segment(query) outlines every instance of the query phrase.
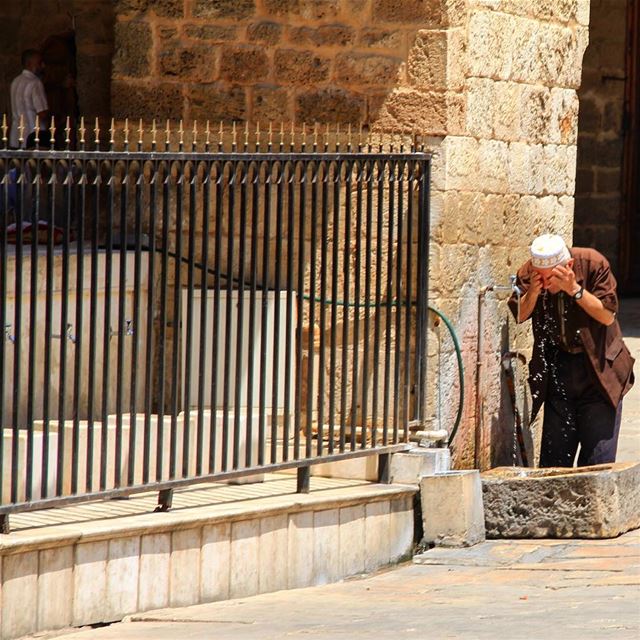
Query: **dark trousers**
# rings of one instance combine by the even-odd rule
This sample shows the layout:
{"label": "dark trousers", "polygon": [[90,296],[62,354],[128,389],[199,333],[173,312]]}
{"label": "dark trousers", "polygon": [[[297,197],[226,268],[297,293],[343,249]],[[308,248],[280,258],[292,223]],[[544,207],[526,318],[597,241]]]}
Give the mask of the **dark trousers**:
{"label": "dark trousers", "polygon": [[615,462],[621,415],[621,403],[615,409],[598,386],[584,353],[574,355],[559,351],[550,364],[551,369],[547,396],[544,403],[544,418],[539,467],[572,467],[579,444],[580,448],[577,466]]}

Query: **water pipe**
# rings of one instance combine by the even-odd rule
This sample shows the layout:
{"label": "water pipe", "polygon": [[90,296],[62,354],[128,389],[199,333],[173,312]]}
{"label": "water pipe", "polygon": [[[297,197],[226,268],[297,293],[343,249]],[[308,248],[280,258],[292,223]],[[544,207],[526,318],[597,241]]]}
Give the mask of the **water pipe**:
{"label": "water pipe", "polygon": [[443,312],[428,304],[428,309],[440,318],[444,323],[450,333],[456,354],[458,368],[459,388],[459,398],[456,418],[452,429],[447,440],[447,446],[450,446],[457,432],[461,420],[464,402],[464,371],[461,350],[458,338],[450,320]]}
{"label": "water pipe", "polygon": [[[482,369],[482,362],[481,351],[482,345],[483,323],[482,309],[484,300],[488,292],[508,292],[516,295],[517,301],[517,315],[519,320],[520,312],[520,300],[522,293],[521,289],[516,285],[517,278],[516,274],[509,277],[510,285],[502,285],[492,284],[484,286],[478,291],[477,318],[476,368],[475,373],[476,401],[475,406],[474,456],[474,467],[479,469],[479,455],[481,448],[481,427],[483,423],[483,416],[484,398],[481,391]],[[514,379],[514,385],[518,384]]]}

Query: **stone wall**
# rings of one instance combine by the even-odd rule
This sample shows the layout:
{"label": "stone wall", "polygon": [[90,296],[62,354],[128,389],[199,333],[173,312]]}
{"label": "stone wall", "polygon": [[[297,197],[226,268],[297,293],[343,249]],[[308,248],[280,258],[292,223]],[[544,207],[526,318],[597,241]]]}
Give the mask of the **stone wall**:
{"label": "stone wall", "polygon": [[[442,13],[439,1],[398,3],[393,0],[231,0],[220,2],[209,0],[166,0],[157,3],[144,0],[117,0],[115,34],[117,52],[114,60],[112,94],[114,116],[226,120],[374,122],[382,110],[393,122],[396,111],[415,111],[410,125],[444,132],[441,109],[420,113],[443,84],[442,53],[447,41],[445,32],[433,37],[426,31],[414,46],[416,30],[431,26],[441,27]],[[388,93],[398,85],[407,88],[390,101]]]}
{"label": "stone wall", "polygon": [[18,2],[2,2],[0,9],[0,113],[10,113],[9,87],[12,79],[21,72],[21,52],[28,48],[41,48],[51,36],[75,33],[77,75],[76,84],[79,112],[86,116],[108,116],[110,112],[110,88],[111,60],[113,56],[113,5],[111,0],[22,0]]}
{"label": "stone wall", "polygon": [[591,10],[590,43],[585,54],[582,85],[579,92],[580,106],[576,192],[575,230],[574,237],[575,244],[597,248],[609,258],[615,271],[617,272],[621,208],[621,173],[624,127],[623,119],[625,78],[625,31],[627,0],[593,0]]}

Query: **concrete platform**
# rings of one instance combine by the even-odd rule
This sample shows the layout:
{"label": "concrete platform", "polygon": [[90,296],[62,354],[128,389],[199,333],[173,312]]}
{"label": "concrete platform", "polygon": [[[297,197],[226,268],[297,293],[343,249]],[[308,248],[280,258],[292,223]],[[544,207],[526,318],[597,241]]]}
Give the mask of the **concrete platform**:
{"label": "concrete platform", "polygon": [[413,500],[416,487],[312,477],[310,494],[295,494],[296,478],[286,474],[271,474],[260,484],[232,486],[218,484],[196,485],[175,493],[171,512],[153,513],[158,494],[140,494],[128,500],[104,501],[11,516],[12,534],[0,536],[2,618],[1,639],[9,640],[40,631],[118,621],[130,614],[159,608],[185,606],[293,588],[332,583],[349,576],[371,572],[411,556],[414,530]]}
{"label": "concrete platform", "polygon": [[338,584],[268,594],[187,608],[165,609],[132,616],[125,622],[98,629],[77,630],[58,636],[56,640],[280,640],[284,638],[315,638],[325,640],[494,640],[501,638],[512,640],[631,640],[640,637],[640,531],[609,540],[490,541],[465,549],[433,549],[418,557],[419,564],[406,565],[363,579],[351,580]]}

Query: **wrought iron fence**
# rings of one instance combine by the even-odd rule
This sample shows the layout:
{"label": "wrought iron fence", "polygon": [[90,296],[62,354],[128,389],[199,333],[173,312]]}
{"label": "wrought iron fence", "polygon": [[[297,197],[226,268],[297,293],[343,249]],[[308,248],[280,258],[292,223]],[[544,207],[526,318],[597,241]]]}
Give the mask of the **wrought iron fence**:
{"label": "wrought iron fence", "polygon": [[176,143],[168,124],[163,149],[159,149],[155,124],[130,151],[126,124],[118,146],[113,123],[107,145],[102,144],[97,122],[92,150],[86,149],[84,125],[77,133],[79,149],[62,148],[14,150],[0,149],[0,319],[5,335],[0,342],[0,461],[0,511],[7,529],[10,512],[150,490],[160,490],[160,509],[169,508],[172,488],[197,481],[230,479],[298,466],[298,489],[307,489],[309,464],[363,455],[380,454],[382,475],[390,452],[406,446],[409,424],[424,417],[427,295],[429,157],[404,138],[391,145],[360,136],[357,144],[324,134],[291,131],[289,142],[258,131],[239,145],[235,128],[211,144],[209,128],[199,142],[195,124],[189,145],[180,126]]}

